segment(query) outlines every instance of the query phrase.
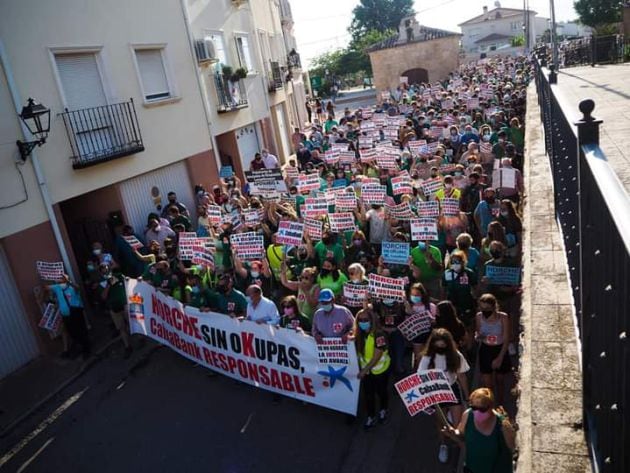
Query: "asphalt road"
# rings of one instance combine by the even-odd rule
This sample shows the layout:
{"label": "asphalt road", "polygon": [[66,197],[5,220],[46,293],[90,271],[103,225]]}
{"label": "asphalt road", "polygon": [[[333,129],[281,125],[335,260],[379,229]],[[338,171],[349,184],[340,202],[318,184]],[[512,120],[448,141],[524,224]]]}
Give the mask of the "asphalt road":
{"label": "asphalt road", "polygon": [[22,425],[7,438],[0,439],[0,472],[17,472],[211,472],[226,473],[273,472],[414,473],[454,472],[455,454],[450,466],[437,463],[437,440],[432,418],[421,415],[410,419],[392,388],[390,422],[366,433],[362,430],[362,418],[348,426],[344,414],[285,398],[275,406],[271,394],[221,376],[210,376],[207,369],[194,364],[165,348],[153,349],[145,359],[122,360],[119,351],[108,356],[50,402],[45,408]]}

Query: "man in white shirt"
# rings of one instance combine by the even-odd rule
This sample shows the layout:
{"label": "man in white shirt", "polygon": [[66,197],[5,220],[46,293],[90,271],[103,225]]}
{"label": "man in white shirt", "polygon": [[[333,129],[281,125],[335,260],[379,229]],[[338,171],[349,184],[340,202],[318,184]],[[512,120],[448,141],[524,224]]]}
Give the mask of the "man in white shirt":
{"label": "man in white shirt", "polygon": [[249,298],[246,314],[246,319],[260,324],[265,323],[272,325],[279,325],[280,319],[278,309],[273,301],[263,296],[262,290],[258,285],[252,284],[247,289],[246,294]]}
{"label": "man in white shirt", "polygon": [[261,153],[262,155],[263,161],[266,169],[275,169],[279,167],[279,163],[278,158],[274,155],[269,153],[267,149],[262,149]]}

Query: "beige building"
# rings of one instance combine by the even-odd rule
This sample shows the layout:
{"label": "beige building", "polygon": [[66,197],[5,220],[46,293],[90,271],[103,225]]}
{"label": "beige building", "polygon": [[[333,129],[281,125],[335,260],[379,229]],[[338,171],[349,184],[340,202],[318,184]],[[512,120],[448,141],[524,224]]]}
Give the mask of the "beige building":
{"label": "beige building", "polygon": [[368,51],[372,67],[375,87],[379,90],[385,90],[394,89],[400,85],[400,77],[407,77],[408,83],[425,82],[432,82],[444,79],[459,66],[459,34],[447,31],[426,27],[418,24],[413,16],[402,19],[399,29],[399,34],[369,47]]}
{"label": "beige building", "polygon": [[[63,0],[42,3],[35,0],[6,0],[0,6],[0,136],[0,314],[0,379],[40,353],[56,353],[61,346],[36,326],[42,314],[32,291],[40,284],[36,271],[36,261],[62,262],[77,282],[83,279],[92,241],[104,241],[106,250],[112,251],[115,223],[128,222],[141,237],[150,212],[160,211],[169,191],[174,191],[196,221],[194,185],[199,183],[209,188],[217,182],[220,165],[232,165],[241,176],[256,152],[265,146],[283,161],[290,154],[291,88],[287,86],[287,57],[279,5],[276,0],[149,0],[94,2]],[[30,97],[50,109],[50,129],[46,142],[23,161],[14,142],[34,140],[17,116]]]}

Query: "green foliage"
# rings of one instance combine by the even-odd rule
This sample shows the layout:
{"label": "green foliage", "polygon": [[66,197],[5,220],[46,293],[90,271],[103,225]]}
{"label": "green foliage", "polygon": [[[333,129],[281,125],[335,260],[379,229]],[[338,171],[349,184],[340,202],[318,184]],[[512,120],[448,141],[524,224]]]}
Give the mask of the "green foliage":
{"label": "green foliage", "polygon": [[582,24],[595,28],[602,25],[619,22],[621,19],[621,2],[618,0],[576,0],[574,3],[574,8],[577,13]]}
{"label": "green foliage", "polygon": [[352,35],[354,41],[359,40],[369,32],[374,30],[381,32],[391,29],[396,29],[404,17],[413,14],[413,0],[360,0],[360,4],[353,9],[353,18],[349,30]]}
{"label": "green foliage", "polygon": [[512,37],[510,42],[512,47],[521,47],[525,45],[525,37],[522,35],[518,36]]}

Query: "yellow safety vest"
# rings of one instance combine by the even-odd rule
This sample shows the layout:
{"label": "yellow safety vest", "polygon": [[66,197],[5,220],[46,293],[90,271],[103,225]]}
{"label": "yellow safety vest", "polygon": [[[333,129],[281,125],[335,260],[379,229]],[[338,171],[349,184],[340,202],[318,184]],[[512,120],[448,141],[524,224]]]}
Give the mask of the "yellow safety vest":
{"label": "yellow safety vest", "polygon": [[[359,353],[358,355],[360,368],[364,368],[371,361],[374,355],[375,347],[375,341],[374,334],[370,333],[365,341],[364,350],[363,354]],[[381,357],[375,366],[371,369],[371,373],[377,375],[383,373],[389,368],[391,360],[387,350],[384,350]]]}

